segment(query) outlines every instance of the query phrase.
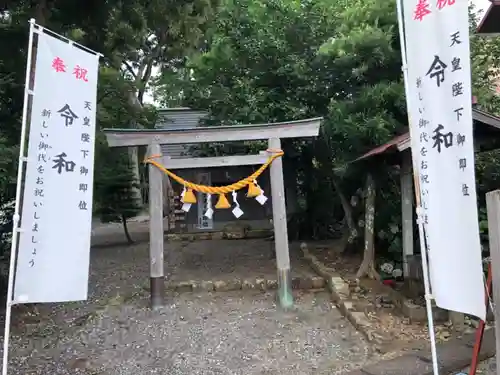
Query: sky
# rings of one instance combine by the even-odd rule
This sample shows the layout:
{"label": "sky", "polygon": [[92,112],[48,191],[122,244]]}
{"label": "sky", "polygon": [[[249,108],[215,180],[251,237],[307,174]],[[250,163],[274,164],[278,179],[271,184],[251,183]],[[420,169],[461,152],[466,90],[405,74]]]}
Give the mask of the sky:
{"label": "sky", "polygon": [[[490,4],[490,0],[468,0],[473,4],[474,4],[478,12],[480,12],[483,17],[486,10],[487,10]],[[148,90],[145,95],[144,98],[144,102],[149,104],[153,104],[157,106],[158,108],[159,104],[154,102],[152,94],[150,90]],[[153,77],[159,74],[159,69],[154,69],[153,73]]]}
{"label": "sky", "polygon": [[478,10],[482,10],[484,12],[482,13],[484,16],[484,13],[487,9],[490,4],[490,1],[488,0],[472,0],[471,3],[475,5]]}
{"label": "sky", "polygon": [[[159,104],[154,101],[152,93],[150,89],[148,88],[145,93],[143,98],[143,102],[146,104],[152,104],[156,106],[157,107],[159,107]],[[156,77],[159,73],[159,69],[155,68],[157,69],[154,68],[152,72],[152,77]]]}

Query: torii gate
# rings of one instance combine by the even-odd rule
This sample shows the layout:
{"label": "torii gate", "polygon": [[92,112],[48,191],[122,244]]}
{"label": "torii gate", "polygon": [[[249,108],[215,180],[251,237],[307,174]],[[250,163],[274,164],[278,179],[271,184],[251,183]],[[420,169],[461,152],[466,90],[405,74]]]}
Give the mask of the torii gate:
{"label": "torii gate", "polygon": [[[161,154],[160,145],[171,144],[184,144],[239,141],[268,140],[268,149],[281,149],[281,138],[314,137],[318,135],[322,117],[310,119],[278,123],[247,125],[201,127],[185,129],[166,130],[158,129],[104,129],[109,147],[125,147],[148,146],[148,156]],[[156,310],[164,305],[165,284],[164,265],[163,192],[163,172],[149,163],[150,264],[151,307]],[[290,307],[293,303],[291,292],[290,263],[282,159],[277,157],[270,166],[270,175],[276,257],[278,274],[278,299],[281,307]],[[254,155],[174,159],[164,156],[161,161],[164,166],[169,169],[221,167],[263,164],[268,156],[261,154]]]}

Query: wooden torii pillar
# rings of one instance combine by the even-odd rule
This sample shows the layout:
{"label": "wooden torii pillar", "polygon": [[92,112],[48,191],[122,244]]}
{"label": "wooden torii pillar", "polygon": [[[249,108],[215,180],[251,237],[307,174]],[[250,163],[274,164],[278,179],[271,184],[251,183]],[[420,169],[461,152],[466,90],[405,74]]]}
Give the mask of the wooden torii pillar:
{"label": "wooden torii pillar", "polygon": [[[125,147],[148,146],[148,155],[161,155],[160,145],[263,140],[268,140],[269,149],[281,149],[281,138],[290,138],[314,137],[318,135],[322,117],[303,120],[279,123],[248,125],[220,126],[170,130],[154,129],[103,129],[110,147]],[[154,166],[149,164],[150,260],[151,307],[156,310],[164,305],[165,284],[164,267],[164,243],[162,182],[163,172]],[[290,307],[293,303],[291,292],[290,263],[282,159],[278,158],[270,165],[270,173],[276,258],[279,284],[278,289],[278,299],[281,307]],[[220,167],[263,164],[269,155],[261,153],[254,155],[177,159],[163,158],[162,164],[169,169]]]}

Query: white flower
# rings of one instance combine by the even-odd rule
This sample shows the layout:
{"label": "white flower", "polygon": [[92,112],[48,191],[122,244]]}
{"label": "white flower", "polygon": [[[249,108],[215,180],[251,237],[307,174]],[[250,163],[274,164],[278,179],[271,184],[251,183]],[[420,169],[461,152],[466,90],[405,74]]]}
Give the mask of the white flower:
{"label": "white flower", "polygon": [[393,276],[396,278],[397,278],[401,277],[403,273],[401,269],[397,269],[397,268],[393,270],[392,275]]}
{"label": "white flower", "polygon": [[390,274],[391,274],[394,268],[392,264],[390,263],[385,263],[381,265],[380,269],[384,272]]}

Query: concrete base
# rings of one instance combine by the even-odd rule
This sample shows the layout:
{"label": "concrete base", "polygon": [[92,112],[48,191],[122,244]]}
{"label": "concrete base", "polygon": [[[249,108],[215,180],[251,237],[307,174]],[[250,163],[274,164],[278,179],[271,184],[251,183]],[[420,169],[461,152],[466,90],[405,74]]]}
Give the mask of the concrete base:
{"label": "concrete base", "polygon": [[291,308],[294,304],[292,291],[292,287],[290,273],[290,269],[279,269],[278,272],[278,299],[279,305],[283,308]]}
{"label": "concrete base", "polygon": [[164,306],[165,286],[164,277],[151,277],[150,280],[151,304],[151,308],[154,310],[160,309]]}

